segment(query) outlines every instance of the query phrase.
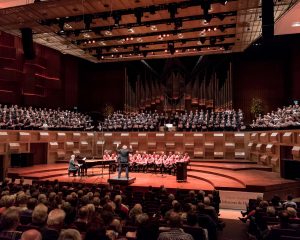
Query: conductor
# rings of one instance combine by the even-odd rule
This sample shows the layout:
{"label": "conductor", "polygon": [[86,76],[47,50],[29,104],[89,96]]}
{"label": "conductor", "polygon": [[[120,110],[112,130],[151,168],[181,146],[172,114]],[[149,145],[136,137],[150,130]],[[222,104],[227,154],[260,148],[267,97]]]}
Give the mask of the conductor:
{"label": "conductor", "polygon": [[129,153],[133,152],[132,151],[132,146],[130,146],[129,150],[128,147],[125,145],[123,145],[121,149],[118,149],[119,144],[117,145],[118,159],[118,178],[122,177],[121,176],[122,168],[125,167],[126,169],[126,177],[128,180],[129,176],[128,170],[129,166]]}

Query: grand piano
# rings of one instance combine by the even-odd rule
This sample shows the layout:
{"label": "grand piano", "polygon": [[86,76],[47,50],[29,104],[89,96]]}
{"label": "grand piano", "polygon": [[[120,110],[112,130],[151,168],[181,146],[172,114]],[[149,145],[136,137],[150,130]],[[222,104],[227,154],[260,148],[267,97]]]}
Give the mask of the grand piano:
{"label": "grand piano", "polygon": [[97,166],[102,167],[102,171],[105,166],[109,166],[109,170],[110,170],[112,165],[116,164],[116,160],[105,160],[98,158],[88,159],[85,157],[83,158],[78,158],[77,160],[79,168],[79,174],[82,176],[87,175],[87,169],[90,168]]}

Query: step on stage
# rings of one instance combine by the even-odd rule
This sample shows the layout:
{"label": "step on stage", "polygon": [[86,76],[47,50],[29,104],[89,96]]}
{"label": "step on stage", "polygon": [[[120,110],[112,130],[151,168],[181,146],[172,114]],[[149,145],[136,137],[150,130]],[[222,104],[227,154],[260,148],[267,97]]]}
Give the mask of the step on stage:
{"label": "step on stage", "polygon": [[112,185],[118,185],[127,186],[135,182],[136,178],[137,177],[130,177],[127,179],[126,177],[122,177],[118,178],[118,176],[115,176],[108,179],[108,183],[110,183]]}

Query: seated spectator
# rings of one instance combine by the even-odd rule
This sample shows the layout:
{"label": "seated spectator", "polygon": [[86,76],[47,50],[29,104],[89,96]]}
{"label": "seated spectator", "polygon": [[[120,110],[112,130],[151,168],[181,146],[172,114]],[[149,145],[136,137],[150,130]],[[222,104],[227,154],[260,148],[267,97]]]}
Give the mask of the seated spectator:
{"label": "seated spectator", "polygon": [[168,218],[168,224],[170,227],[170,231],[165,232],[161,232],[159,235],[158,240],[171,240],[169,239],[176,240],[193,240],[193,239],[192,235],[186,233],[181,229],[182,225],[182,223],[181,218],[179,214],[175,212],[171,212],[169,217]]}
{"label": "seated spectator", "polygon": [[84,206],[80,208],[78,212],[78,217],[74,223],[75,227],[81,232],[86,232],[87,228],[87,225],[89,217],[89,212],[87,207],[85,206]]}
{"label": "seated spectator", "polygon": [[77,230],[73,229],[65,229],[67,230],[62,230],[59,236],[58,240],[81,240],[82,238],[80,234]]}
{"label": "seated spectator", "polygon": [[287,207],[287,209],[286,209],[289,215],[289,219],[291,219],[300,220],[300,219],[297,215],[297,212],[295,208],[291,207]]}
{"label": "seated spectator", "polygon": [[297,204],[293,201],[291,200],[293,200],[293,196],[292,195],[288,195],[287,199],[288,200],[284,202],[283,205],[284,208],[291,207],[295,208],[296,210],[297,208]]}
{"label": "seated spectator", "polygon": [[40,232],[34,229],[29,229],[31,230],[28,230],[22,233],[21,240],[42,240],[42,236]]}
{"label": "seated spectator", "polygon": [[142,206],[142,205],[138,203],[136,204],[135,204],[133,208],[129,211],[129,219],[130,219],[132,223],[135,223],[136,219],[136,216],[143,213]]}
{"label": "seated spectator", "polygon": [[290,219],[289,213],[285,210],[283,210],[279,215],[280,223],[271,227],[269,232],[266,237],[267,240],[275,240],[280,239],[276,230],[277,229],[299,229],[299,225],[297,224],[290,224],[289,221],[289,217]]}
{"label": "seated spectator", "polygon": [[57,239],[64,225],[64,221],[65,217],[66,216],[64,211],[60,209],[54,209],[48,214],[47,225],[42,231],[43,240],[48,240]]}
{"label": "seated spectator", "polygon": [[0,238],[4,238],[10,240],[19,240],[21,237],[22,232],[17,231],[17,228],[20,222],[18,209],[14,208],[9,208],[2,214],[0,222]]}
{"label": "seated spectator", "polygon": [[34,209],[32,215],[32,221],[31,226],[37,227],[38,228],[42,228],[46,225],[48,214],[48,209],[45,205],[40,203]]}
{"label": "seated spectator", "polygon": [[199,226],[200,226],[205,229],[207,229],[209,238],[210,240],[214,240],[217,239],[217,228],[218,226],[216,222],[206,213],[205,209],[205,205],[202,203],[198,203],[197,207],[198,219]]}

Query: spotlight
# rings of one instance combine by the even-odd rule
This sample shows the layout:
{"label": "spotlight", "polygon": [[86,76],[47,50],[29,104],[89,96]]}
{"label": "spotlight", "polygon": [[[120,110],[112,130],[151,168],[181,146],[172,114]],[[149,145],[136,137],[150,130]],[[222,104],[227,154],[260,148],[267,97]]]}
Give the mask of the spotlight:
{"label": "spotlight", "polygon": [[147,57],[148,52],[147,51],[143,51],[142,53],[144,57]]}
{"label": "spotlight", "polygon": [[156,12],[155,7],[156,6],[152,5],[149,7],[149,11],[151,15],[154,15]]}
{"label": "spotlight", "polygon": [[133,47],[133,52],[136,56],[140,51],[140,50],[139,46],[135,45]]}
{"label": "spotlight", "polygon": [[169,4],[168,9],[169,15],[170,13],[170,18],[173,19],[174,19],[177,13],[178,13],[177,10],[177,5],[175,4]]}
{"label": "spotlight", "polygon": [[210,23],[210,22],[212,19],[212,15],[210,14],[204,16],[206,22],[209,23]]}
{"label": "spotlight", "polygon": [[168,49],[172,55],[175,53],[175,49],[174,44],[173,42],[169,42],[168,45]]}
{"label": "spotlight", "polygon": [[113,17],[114,21],[114,25],[117,26],[118,26],[121,20],[121,15],[118,13],[114,13],[112,17]]}
{"label": "spotlight", "polygon": [[176,30],[182,27],[182,20],[180,19],[176,19],[174,22],[174,29]]}
{"label": "spotlight", "polygon": [[60,30],[58,31],[61,33],[65,32],[64,31],[64,26],[65,22],[64,19],[59,19],[58,25]]}
{"label": "spotlight", "polygon": [[90,29],[90,26],[92,22],[92,16],[91,15],[87,15],[85,16],[84,17],[85,29],[88,30]]}
{"label": "spotlight", "polygon": [[215,45],[216,43],[216,37],[210,37],[210,45]]}
{"label": "spotlight", "polygon": [[220,42],[224,42],[225,40],[226,39],[222,36],[220,36],[219,39]]}
{"label": "spotlight", "polygon": [[137,24],[141,24],[141,19],[143,15],[143,10],[141,8],[137,8],[134,13],[134,16],[135,14]]}
{"label": "spotlight", "polygon": [[229,45],[224,45],[224,50],[227,51],[229,50]]}
{"label": "spotlight", "polygon": [[74,33],[75,37],[78,37],[80,34],[80,30],[75,30]]}
{"label": "spotlight", "polygon": [[217,16],[222,22],[225,18],[225,15],[223,14],[218,14]]}
{"label": "spotlight", "polygon": [[219,25],[219,29],[221,32],[225,32],[225,28],[222,24],[220,27]]}
{"label": "spotlight", "polygon": [[205,37],[200,37],[199,41],[203,44],[205,43],[206,39]]}
{"label": "spotlight", "polygon": [[211,3],[210,0],[202,0],[201,3],[201,7],[204,13],[204,16],[208,15],[208,13],[211,7]]}

